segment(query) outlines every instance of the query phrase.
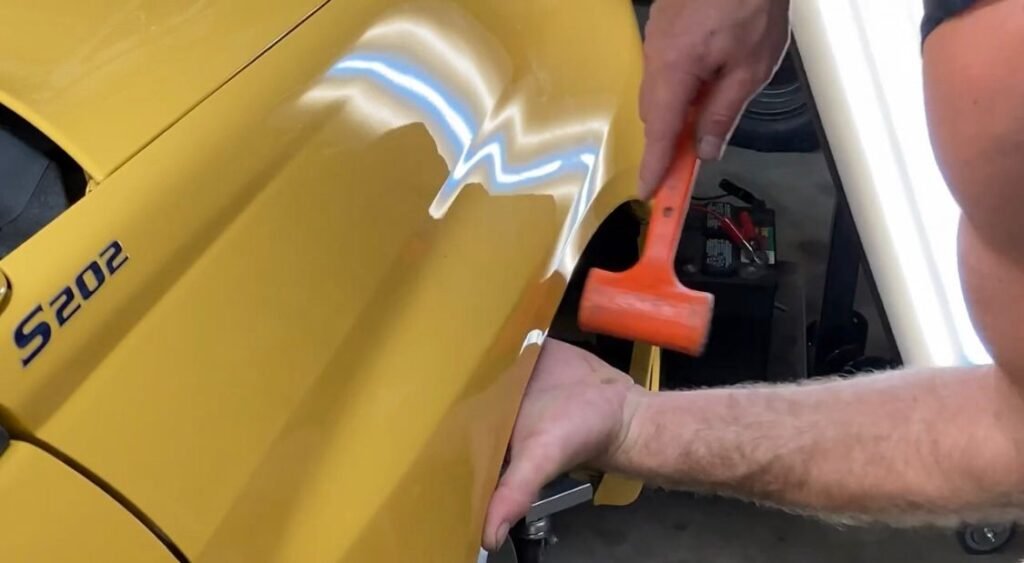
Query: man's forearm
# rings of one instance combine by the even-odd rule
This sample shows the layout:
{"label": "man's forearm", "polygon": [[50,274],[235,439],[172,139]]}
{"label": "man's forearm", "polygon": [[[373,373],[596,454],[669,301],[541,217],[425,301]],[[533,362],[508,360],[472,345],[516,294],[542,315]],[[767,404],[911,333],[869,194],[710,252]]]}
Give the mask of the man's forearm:
{"label": "man's forearm", "polygon": [[771,386],[663,393],[640,398],[627,437],[612,462],[616,469],[660,485],[728,494],[802,511],[847,520],[869,519],[901,524],[928,522],[945,523],[958,519],[1017,517],[1024,513],[1024,402],[1011,383],[995,367],[894,373],[803,385]]}

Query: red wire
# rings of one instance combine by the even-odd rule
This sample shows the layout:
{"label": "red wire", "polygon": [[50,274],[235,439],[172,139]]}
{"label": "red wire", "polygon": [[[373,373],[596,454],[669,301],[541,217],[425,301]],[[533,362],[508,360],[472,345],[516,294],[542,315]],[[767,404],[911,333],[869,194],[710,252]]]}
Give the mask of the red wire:
{"label": "red wire", "polygon": [[741,232],[736,226],[731,219],[714,210],[702,205],[694,205],[693,208],[717,218],[723,224],[727,226],[732,239],[733,243],[739,246],[746,248],[750,253],[751,258],[757,263],[760,263],[756,252],[751,244],[743,236]]}
{"label": "red wire", "polygon": [[734,242],[738,245],[744,246],[752,251],[752,249],[741,232],[730,218],[708,207],[701,205],[694,205],[693,208],[704,213],[714,217],[727,227],[731,234]]}

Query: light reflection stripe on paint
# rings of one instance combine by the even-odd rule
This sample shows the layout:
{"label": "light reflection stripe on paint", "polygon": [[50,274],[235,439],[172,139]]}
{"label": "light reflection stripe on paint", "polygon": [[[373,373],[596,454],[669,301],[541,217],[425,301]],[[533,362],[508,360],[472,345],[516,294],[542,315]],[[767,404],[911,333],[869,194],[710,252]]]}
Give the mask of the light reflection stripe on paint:
{"label": "light reflection stripe on paint", "polygon": [[373,79],[426,111],[428,117],[441,127],[445,138],[452,143],[458,159],[428,210],[435,219],[442,218],[467,182],[476,179],[472,175],[484,168],[487,177],[484,185],[490,193],[498,195],[520,193],[524,188],[576,172],[584,179],[574,198],[549,267],[548,276],[556,270],[571,271],[576,261],[566,259],[567,250],[597,193],[594,171],[599,151],[596,146],[583,146],[519,167],[509,165],[505,141],[499,133],[492,139],[476,143],[480,129],[468,110],[426,71],[392,56],[366,53],[347,56],[334,65],[329,74],[338,77],[359,76]]}
{"label": "light reflection stripe on paint", "polygon": [[525,337],[520,350],[520,355],[529,347],[537,345],[543,345],[547,335],[547,330],[535,329],[529,331]]}

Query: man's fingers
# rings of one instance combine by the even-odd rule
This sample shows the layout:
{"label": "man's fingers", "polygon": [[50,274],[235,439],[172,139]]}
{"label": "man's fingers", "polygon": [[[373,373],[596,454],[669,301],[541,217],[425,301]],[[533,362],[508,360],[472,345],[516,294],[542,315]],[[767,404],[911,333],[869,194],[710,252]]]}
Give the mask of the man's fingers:
{"label": "man's fingers", "polygon": [[640,105],[640,114],[645,126],[645,136],[646,142],[639,174],[639,195],[643,200],[652,196],[670,164],[675,152],[677,138],[684,124],[686,113],[700,86],[700,80],[697,74],[690,72],[676,72],[670,67],[651,64],[645,74],[641,88]]}
{"label": "man's fingers", "polygon": [[675,141],[681,128],[677,127],[667,134],[647,139],[645,146],[639,174],[638,196],[645,200],[651,198],[656,191],[670,164],[675,146]]}
{"label": "man's fingers", "polygon": [[483,547],[491,552],[497,550],[504,541],[510,527],[526,515],[544,485],[555,478],[563,470],[555,461],[558,457],[556,452],[549,452],[556,455],[544,455],[540,452],[533,451],[514,456],[507,470],[501,479],[492,497],[486,517],[482,542]]}
{"label": "man's fingers", "polygon": [[762,87],[766,79],[755,75],[746,69],[726,73],[712,87],[701,111],[697,126],[697,151],[700,159],[707,161],[720,159],[735,126],[749,101]]}

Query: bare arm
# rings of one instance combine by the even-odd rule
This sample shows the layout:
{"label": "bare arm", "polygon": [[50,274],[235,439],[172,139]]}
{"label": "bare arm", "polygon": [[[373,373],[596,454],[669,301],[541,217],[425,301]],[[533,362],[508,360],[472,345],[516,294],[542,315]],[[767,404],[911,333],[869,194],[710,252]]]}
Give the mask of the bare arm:
{"label": "bare arm", "polygon": [[877,374],[851,380],[822,382],[806,385],[656,394],[642,398],[619,454],[612,458],[616,469],[667,486],[729,494],[843,521],[879,520],[895,524],[950,523],[982,517],[1014,519],[1024,514],[1024,402],[1013,384],[994,367]]}

